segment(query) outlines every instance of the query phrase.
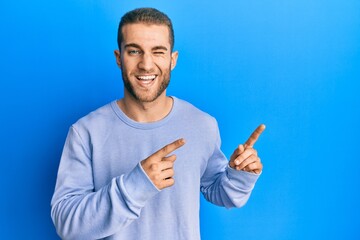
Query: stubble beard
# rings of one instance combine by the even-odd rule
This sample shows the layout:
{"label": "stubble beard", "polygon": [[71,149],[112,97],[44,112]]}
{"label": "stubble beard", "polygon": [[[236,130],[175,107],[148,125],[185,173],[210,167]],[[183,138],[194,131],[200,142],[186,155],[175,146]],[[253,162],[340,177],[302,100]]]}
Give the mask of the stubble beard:
{"label": "stubble beard", "polygon": [[[155,101],[167,88],[170,82],[171,70],[170,66],[166,71],[163,72],[162,79],[160,85],[154,94],[148,95],[150,94],[143,94],[137,91],[136,90],[132,83],[130,82],[128,77],[125,71],[124,72],[122,68],[122,74],[123,82],[125,87],[132,97],[137,101],[147,103]],[[148,91],[145,92],[148,93]]]}

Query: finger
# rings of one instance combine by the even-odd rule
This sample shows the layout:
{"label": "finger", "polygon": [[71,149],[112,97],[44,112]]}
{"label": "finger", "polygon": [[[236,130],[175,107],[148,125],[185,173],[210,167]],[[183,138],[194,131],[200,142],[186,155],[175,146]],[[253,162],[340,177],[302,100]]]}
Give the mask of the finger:
{"label": "finger", "polygon": [[256,161],[256,162],[251,163],[244,168],[244,170],[248,172],[252,172],[258,174],[262,171],[263,166],[261,162]]}
{"label": "finger", "polygon": [[251,164],[255,162],[260,162],[259,158],[257,156],[253,155],[251,155],[242,162],[240,162],[242,163],[236,166],[241,169],[247,168],[246,167],[250,164]]}
{"label": "finger", "polygon": [[258,156],[257,155],[257,151],[255,149],[251,148],[246,148],[248,149],[245,149],[243,153],[238,156],[234,161],[234,164],[238,166],[239,165],[246,159],[252,155]]}
{"label": "finger", "polygon": [[166,156],[177,149],[181,147],[185,144],[185,140],[182,138],[181,138],[165,146],[153,154],[154,155],[158,156],[162,158]]}
{"label": "finger", "polygon": [[245,149],[243,145],[241,143],[234,151],[230,158],[230,163],[233,164],[234,160],[241,154],[243,153]]}
{"label": "finger", "polygon": [[170,177],[171,178],[164,179],[161,183],[159,189],[160,187],[160,190],[165,188],[173,186],[175,182],[174,178]]}
{"label": "finger", "polygon": [[261,172],[261,170],[260,170],[256,169],[258,170],[254,170],[252,171],[256,174],[260,174]]}
{"label": "finger", "polygon": [[162,161],[166,161],[175,162],[175,161],[177,158],[177,156],[175,155],[170,155],[172,156],[164,157],[162,160]]}
{"label": "finger", "polygon": [[169,178],[172,178],[173,177],[175,173],[173,168],[169,168],[167,169],[162,171],[160,175],[159,176],[160,179],[165,180]]}
{"label": "finger", "polygon": [[244,144],[246,148],[249,147],[253,147],[253,146],[256,142],[261,134],[265,129],[266,128],[264,124],[260,124],[262,125],[259,125],[256,129],[251,135],[245,143],[246,144]]}
{"label": "finger", "polygon": [[162,171],[172,168],[173,168],[174,164],[174,162],[170,161],[162,161],[156,164],[160,165],[159,166],[159,172]]}
{"label": "finger", "polygon": [[236,148],[233,154],[235,156],[236,154],[236,157],[244,152],[245,148],[244,145],[241,144],[237,147],[239,148]]}

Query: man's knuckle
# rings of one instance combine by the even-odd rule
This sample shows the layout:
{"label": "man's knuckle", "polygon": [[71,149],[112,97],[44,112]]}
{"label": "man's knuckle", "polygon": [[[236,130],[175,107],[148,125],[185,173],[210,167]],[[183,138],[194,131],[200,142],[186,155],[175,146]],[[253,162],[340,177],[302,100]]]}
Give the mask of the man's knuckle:
{"label": "man's knuckle", "polygon": [[153,171],[157,171],[159,169],[159,165],[157,163],[153,163],[152,165],[151,163],[150,169]]}
{"label": "man's knuckle", "polygon": [[160,175],[156,175],[155,174],[154,179],[156,182],[161,182],[162,179],[161,179]]}
{"label": "man's knuckle", "polygon": [[164,154],[168,152],[169,146],[167,145],[162,148],[162,153],[164,153]]}

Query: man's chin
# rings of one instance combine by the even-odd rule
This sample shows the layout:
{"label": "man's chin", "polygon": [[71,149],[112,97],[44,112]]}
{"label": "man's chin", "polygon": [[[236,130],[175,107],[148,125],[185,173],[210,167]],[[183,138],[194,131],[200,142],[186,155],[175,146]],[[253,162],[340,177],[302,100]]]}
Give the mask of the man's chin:
{"label": "man's chin", "polygon": [[170,82],[169,80],[161,83],[160,86],[152,86],[152,88],[147,89],[135,88],[131,85],[129,81],[124,81],[124,85],[130,96],[132,96],[137,102],[142,103],[150,103],[155,101],[159,99],[162,95],[166,96],[166,90]]}
{"label": "man's chin", "polygon": [[153,93],[146,92],[148,93],[140,92],[131,92],[130,90],[130,94],[137,102],[144,103],[150,103],[155,101],[159,98],[161,94]]}

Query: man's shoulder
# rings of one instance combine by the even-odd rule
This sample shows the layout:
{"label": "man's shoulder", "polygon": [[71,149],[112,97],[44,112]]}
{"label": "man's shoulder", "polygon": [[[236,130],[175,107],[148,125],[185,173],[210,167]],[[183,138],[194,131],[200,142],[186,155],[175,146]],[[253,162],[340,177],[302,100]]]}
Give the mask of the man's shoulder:
{"label": "man's shoulder", "polygon": [[112,106],[114,103],[114,101],[111,102],[106,104],[92,111],[86,115],[77,120],[73,125],[79,128],[87,128],[93,126],[101,126],[102,124],[103,123],[112,119],[114,114],[113,113]]}
{"label": "man's shoulder", "polygon": [[193,122],[197,120],[203,123],[204,124],[208,123],[211,124],[217,124],[215,118],[208,113],[202,110],[191,103],[185,100],[180,99],[176,97],[176,101],[178,105],[178,113],[181,114],[182,118],[188,118]]}

